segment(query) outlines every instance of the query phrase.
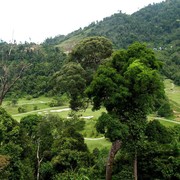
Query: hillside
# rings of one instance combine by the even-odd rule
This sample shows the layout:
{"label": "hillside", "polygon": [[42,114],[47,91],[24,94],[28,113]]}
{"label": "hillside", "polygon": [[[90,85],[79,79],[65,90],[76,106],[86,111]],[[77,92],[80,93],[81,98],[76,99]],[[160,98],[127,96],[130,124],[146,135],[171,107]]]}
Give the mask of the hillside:
{"label": "hillside", "polygon": [[109,17],[104,18],[101,22],[92,22],[89,26],[84,28],[85,29],[80,29],[71,33],[66,36],[57,36],[53,38],[46,39],[44,43],[47,44],[53,44],[58,46],[62,48],[66,51],[68,51],[80,40],[85,37],[90,36],[104,36],[110,39],[113,43],[116,48],[124,48],[136,41],[146,42],[152,46],[157,48],[166,46],[170,44],[178,44],[177,40],[179,39],[180,33],[180,0],[167,0],[161,3],[150,5],[138,11],[131,15],[128,15],[121,12],[115,14]]}
{"label": "hillside", "polygon": [[104,36],[110,39],[113,43],[114,49],[125,48],[129,45],[136,41],[143,42],[147,43],[149,47],[154,49],[156,56],[164,63],[162,74],[170,79],[174,80],[175,84],[180,85],[180,72],[179,74],[180,50],[179,46],[180,44],[180,0],[167,0],[164,2],[150,5],[138,11],[131,15],[128,15],[121,12],[112,15],[112,16],[104,18],[101,22],[93,22],[87,27],[78,30],[71,33],[66,36],[57,36],[54,38],[46,39],[45,44],[50,44],[63,49],[66,53],[70,52],[73,47],[81,40],[86,37],[93,36]]}
{"label": "hillside", "polygon": [[[87,180],[116,179],[120,180],[129,179],[174,179],[180,179],[180,85],[180,73],[179,69],[180,61],[179,18],[180,0],[166,0],[166,2],[150,5],[131,15],[118,13],[106,18],[102,22],[93,23],[87,27],[73,32],[66,36],[62,35],[46,39],[45,43],[39,44],[25,42],[25,44],[9,43],[0,40],[0,180],[15,179],[46,180],[89,179]],[[145,44],[133,41],[146,42],[147,46]],[[161,76],[158,70],[161,69]]]}

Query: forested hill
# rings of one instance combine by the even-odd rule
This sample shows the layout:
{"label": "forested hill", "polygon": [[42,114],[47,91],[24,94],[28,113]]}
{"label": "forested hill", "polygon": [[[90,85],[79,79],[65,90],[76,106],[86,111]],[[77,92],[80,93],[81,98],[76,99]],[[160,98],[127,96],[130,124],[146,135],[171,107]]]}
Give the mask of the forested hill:
{"label": "forested hill", "polygon": [[150,5],[131,15],[128,15],[120,12],[105,18],[99,22],[93,23],[83,29],[80,29],[69,34],[67,36],[61,35],[54,38],[49,38],[45,40],[45,42],[40,45],[34,43],[16,44],[9,44],[0,40],[0,56],[3,63],[4,59],[8,62],[15,63],[9,68],[13,69],[15,65],[23,62],[31,64],[31,68],[27,70],[21,80],[14,86],[9,94],[13,96],[17,95],[21,96],[25,94],[32,95],[34,98],[44,94],[51,94],[51,77],[58,71],[59,71],[68,58],[68,55],[63,52],[71,51],[75,44],[76,44],[81,40],[87,37],[94,36],[104,36],[112,41],[115,49],[124,48],[133,43],[134,41],[147,42],[148,46],[159,51],[155,51],[158,59],[163,61],[164,65],[161,73],[168,78],[173,80],[175,84],[180,85],[180,73],[179,71],[180,55],[180,1],[178,0],[165,0],[167,1],[157,4]]}
{"label": "forested hill", "polygon": [[46,39],[44,43],[49,44],[55,44],[65,48],[64,50],[70,51],[74,44],[75,44],[80,40],[85,37],[90,36],[104,36],[111,39],[116,48],[122,48],[126,47],[135,41],[146,42],[154,47],[160,47],[165,46],[169,44],[173,45],[178,43],[177,41],[180,35],[180,0],[167,0],[161,3],[150,5],[138,11],[131,15],[128,15],[121,12],[115,14],[109,17],[104,18],[101,22],[92,22],[89,26],[84,28],[85,29],[80,29],[71,33],[66,36],[59,35],[54,38],[50,38]]}

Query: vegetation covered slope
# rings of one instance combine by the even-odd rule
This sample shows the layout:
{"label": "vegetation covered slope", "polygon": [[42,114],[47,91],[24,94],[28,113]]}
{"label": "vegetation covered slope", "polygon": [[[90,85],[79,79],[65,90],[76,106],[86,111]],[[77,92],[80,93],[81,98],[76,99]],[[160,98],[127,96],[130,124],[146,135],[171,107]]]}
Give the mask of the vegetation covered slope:
{"label": "vegetation covered slope", "polygon": [[116,48],[126,47],[135,41],[141,41],[153,44],[154,47],[158,47],[173,43],[176,43],[179,35],[180,25],[180,1],[176,0],[167,0],[161,3],[150,5],[138,11],[131,15],[128,15],[121,12],[115,14],[109,17],[104,18],[102,21],[96,23],[94,22],[87,27],[78,30],[71,33],[66,36],[57,36],[54,38],[49,38],[43,43],[52,44],[59,44],[59,47],[66,42],[70,41],[70,39],[76,39],[75,42],[81,37],[88,36],[104,36],[108,38],[112,41]]}
{"label": "vegetation covered slope", "polygon": [[53,44],[63,49],[67,52],[71,51],[75,44],[84,38],[90,36],[104,36],[112,41],[115,49],[124,48],[136,41],[142,42],[146,42],[150,47],[154,49],[158,57],[164,64],[162,73],[169,78],[175,81],[175,84],[180,85],[180,75],[178,70],[180,59],[179,61],[180,27],[180,1],[176,0],[165,0],[167,1],[156,4],[150,5],[138,11],[131,15],[128,15],[121,12],[115,14],[109,17],[104,18],[101,22],[93,22],[87,27],[78,30],[71,33],[66,36],[57,36],[54,38],[49,38],[45,40],[44,44]]}

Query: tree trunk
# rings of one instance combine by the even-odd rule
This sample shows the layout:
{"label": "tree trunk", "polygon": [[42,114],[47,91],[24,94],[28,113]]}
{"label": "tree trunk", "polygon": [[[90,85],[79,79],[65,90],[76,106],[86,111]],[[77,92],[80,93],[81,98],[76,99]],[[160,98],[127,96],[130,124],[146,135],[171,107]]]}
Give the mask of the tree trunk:
{"label": "tree trunk", "polygon": [[3,101],[3,97],[0,96],[0,106],[1,106]]}
{"label": "tree trunk", "polygon": [[106,166],[106,180],[111,180],[112,178],[112,170],[114,159],[116,154],[120,148],[121,146],[121,142],[120,140],[116,140],[116,141],[112,143],[112,146],[110,151],[109,154]]}
{"label": "tree trunk", "polygon": [[43,159],[43,156],[40,160],[40,141],[38,138],[37,145],[37,180],[39,180],[40,174],[40,166]]}
{"label": "tree trunk", "polygon": [[134,180],[137,180],[138,179],[137,172],[137,152],[135,152],[134,161]]}

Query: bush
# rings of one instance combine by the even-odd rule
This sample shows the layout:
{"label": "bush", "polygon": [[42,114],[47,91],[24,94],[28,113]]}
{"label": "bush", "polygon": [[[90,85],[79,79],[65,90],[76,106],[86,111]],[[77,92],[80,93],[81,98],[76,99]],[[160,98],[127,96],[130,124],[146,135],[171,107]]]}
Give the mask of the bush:
{"label": "bush", "polygon": [[66,96],[61,96],[59,97],[57,96],[53,98],[53,99],[49,104],[50,107],[55,107],[64,105],[67,101],[68,101]]}
{"label": "bush", "polygon": [[18,108],[18,112],[20,113],[24,113],[28,111],[27,110],[25,107],[21,106]]}
{"label": "bush", "polygon": [[26,98],[26,100],[31,100],[32,98],[31,94],[30,96],[29,94]]}
{"label": "bush", "polygon": [[33,110],[38,110],[38,106],[36,105],[34,105],[33,108]]}
{"label": "bush", "polygon": [[16,106],[18,103],[18,99],[15,98],[11,100],[11,102],[12,106]]}
{"label": "bush", "polygon": [[158,115],[159,116],[169,118],[167,117],[172,117],[173,115],[173,110],[171,108],[169,103],[168,102],[164,102],[159,109],[157,113]]}

